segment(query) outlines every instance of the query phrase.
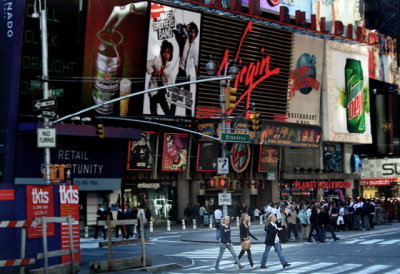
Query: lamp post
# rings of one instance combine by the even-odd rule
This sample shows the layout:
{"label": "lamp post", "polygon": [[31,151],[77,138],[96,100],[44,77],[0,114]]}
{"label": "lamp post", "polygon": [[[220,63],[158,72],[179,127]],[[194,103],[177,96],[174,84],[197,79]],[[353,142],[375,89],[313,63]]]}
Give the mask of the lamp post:
{"label": "lamp post", "polygon": [[[230,100],[226,97],[225,90],[230,84],[230,80],[220,80],[220,92],[219,99],[221,111],[221,117],[220,130],[221,136],[225,133],[226,119],[226,100]],[[239,68],[236,66],[236,62],[233,60],[229,60],[225,67],[224,71],[223,76],[227,76],[228,72],[232,79],[232,80],[236,77],[239,72]],[[210,61],[206,64],[205,68],[209,76],[214,76],[216,72],[217,68],[217,64],[212,60],[212,55],[210,55]],[[221,157],[226,159],[226,142],[221,138]],[[227,207],[225,204],[223,207],[223,215],[228,217]],[[223,190],[224,194],[228,193],[227,192],[226,183]],[[223,177],[227,176],[227,174],[221,174]]]}

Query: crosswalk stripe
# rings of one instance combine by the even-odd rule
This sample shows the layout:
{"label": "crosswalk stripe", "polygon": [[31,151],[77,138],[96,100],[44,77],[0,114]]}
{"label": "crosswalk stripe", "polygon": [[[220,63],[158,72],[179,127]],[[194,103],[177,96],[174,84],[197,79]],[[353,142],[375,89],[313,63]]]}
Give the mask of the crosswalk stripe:
{"label": "crosswalk stripe", "polygon": [[374,240],[370,240],[359,243],[364,245],[367,244],[371,244],[381,242],[385,240],[383,239],[372,239]]}
{"label": "crosswalk stripe", "polygon": [[325,274],[336,273],[340,273],[351,270],[355,268],[360,267],[363,265],[361,264],[343,264],[345,265],[341,265],[331,268],[330,268],[326,270],[318,272],[313,273],[315,274]]}
{"label": "crosswalk stripe", "polygon": [[[281,270],[282,268],[282,264],[280,263],[276,263],[276,265],[272,266],[270,266],[272,265],[267,263],[267,267],[269,268],[265,269],[268,271],[272,271]],[[302,265],[310,263],[308,262],[290,262],[291,265],[289,269],[293,267],[296,267]],[[266,270],[264,269],[260,269],[261,271],[265,271]]]}
{"label": "crosswalk stripe", "polygon": [[354,272],[351,274],[368,274],[377,272],[385,269],[391,267],[390,265],[374,265],[363,269],[358,272]]}
{"label": "crosswalk stripe", "polygon": [[400,272],[400,268],[398,268],[391,271],[387,272],[384,273],[387,274],[399,274]]}
{"label": "crosswalk stripe", "polygon": [[[331,266],[336,264],[338,263],[315,263],[317,264],[313,264],[306,266],[302,267],[293,269],[291,271],[289,267],[289,271],[285,271],[285,273],[300,273],[305,272],[312,271],[329,266]],[[333,273],[335,272],[330,272]]]}
{"label": "crosswalk stripe", "polygon": [[385,241],[381,243],[378,244],[389,245],[387,244],[392,244],[400,242],[400,240],[387,240],[389,241]]}
{"label": "crosswalk stripe", "polygon": [[357,243],[365,240],[363,239],[357,239],[353,240],[350,240],[346,241],[348,240],[344,241],[339,241],[340,244],[352,244]]}

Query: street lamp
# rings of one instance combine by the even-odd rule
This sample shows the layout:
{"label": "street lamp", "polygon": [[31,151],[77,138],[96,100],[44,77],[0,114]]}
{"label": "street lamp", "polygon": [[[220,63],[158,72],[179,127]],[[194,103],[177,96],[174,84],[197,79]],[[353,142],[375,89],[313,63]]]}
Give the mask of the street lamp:
{"label": "street lamp", "polygon": [[[226,81],[227,80],[220,80],[220,92],[219,99],[221,111],[221,117],[222,117],[220,126],[221,136],[225,132],[226,118],[226,100],[230,100],[226,96],[225,89],[229,87],[230,80]],[[232,80],[238,75],[239,69],[236,65],[236,60],[229,60],[226,65],[222,76],[227,76],[228,73],[232,78]],[[212,60],[214,56],[210,55],[210,61],[206,64],[205,68],[209,76],[214,76],[216,73],[218,65]],[[222,147],[221,152],[221,157],[226,159],[226,142],[221,139],[221,143]],[[228,215],[226,204],[223,207],[223,215],[226,216]],[[222,193],[227,194],[227,187],[225,186]],[[228,176],[225,173],[221,176]]]}

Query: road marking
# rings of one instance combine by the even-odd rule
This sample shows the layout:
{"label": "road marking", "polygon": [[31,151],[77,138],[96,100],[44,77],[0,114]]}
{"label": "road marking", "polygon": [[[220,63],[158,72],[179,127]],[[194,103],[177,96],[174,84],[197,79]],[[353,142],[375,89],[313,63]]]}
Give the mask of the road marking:
{"label": "road marking", "polygon": [[352,274],[368,274],[377,272],[385,269],[391,267],[391,265],[374,265],[363,269],[358,272],[352,272]]}
{"label": "road marking", "polygon": [[[285,271],[285,273],[299,273],[313,271],[322,268],[330,266],[337,264],[338,263],[316,263],[318,264],[313,264],[306,266],[298,268],[296,268],[292,270],[291,271],[289,267],[289,271]],[[330,272],[333,273],[335,272]]]}
{"label": "road marking", "polygon": [[369,240],[362,242],[359,243],[364,245],[365,244],[372,244],[377,243],[385,240],[383,239],[372,239],[374,240]]}
{"label": "road marking", "polygon": [[[268,272],[273,271],[282,270],[283,268],[281,263],[273,263],[271,264],[267,263],[267,269],[260,269],[256,270],[259,272],[263,272],[267,271]],[[309,263],[310,262],[290,262],[291,266],[290,265],[289,269],[295,267]]]}
{"label": "road marking", "polygon": [[354,239],[356,240],[345,241],[341,241],[338,243],[343,244],[352,244],[360,242],[366,240],[364,239]]}
{"label": "road marking", "polygon": [[343,264],[345,265],[340,265],[323,271],[314,273],[315,274],[321,274],[340,273],[351,270],[355,268],[360,267],[363,265],[361,264]]}
{"label": "road marking", "polygon": [[387,272],[384,273],[387,274],[399,274],[400,272],[400,268],[398,268],[391,271]]}
{"label": "road marking", "polygon": [[400,240],[389,240],[388,241],[384,241],[384,242],[378,244],[386,245],[391,244],[392,244],[400,242]]}

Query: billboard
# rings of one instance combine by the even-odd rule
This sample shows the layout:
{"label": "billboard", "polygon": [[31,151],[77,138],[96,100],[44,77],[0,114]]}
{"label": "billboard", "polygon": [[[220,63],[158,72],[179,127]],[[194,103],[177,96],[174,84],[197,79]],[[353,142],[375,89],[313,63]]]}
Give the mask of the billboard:
{"label": "billboard", "polygon": [[259,163],[258,168],[258,172],[262,172],[277,171],[278,164],[280,152],[278,147],[266,146],[260,145]]}
{"label": "billboard", "polygon": [[163,152],[162,159],[162,171],[184,171],[187,169],[188,153],[189,135],[187,134],[169,133],[165,133],[164,136]]}
{"label": "billboard", "polygon": [[289,82],[289,94],[287,120],[288,122],[315,125],[320,125],[320,106],[322,73],[324,49],[324,41],[325,40],[303,35],[295,34],[294,38],[293,57]]}
{"label": "billboard", "polygon": [[[53,186],[40,186],[26,185],[26,204],[27,220],[32,220],[37,217],[47,216],[48,217],[54,217],[54,205]],[[27,235],[28,239],[37,238],[42,238],[42,226],[43,225],[39,224],[34,227],[30,226],[27,230]],[[55,236],[55,224],[50,222],[47,226],[47,236]]]}
{"label": "billboard", "polygon": [[[84,78],[89,80],[84,81],[82,88],[82,105],[86,107],[101,103],[108,100],[135,92],[143,90],[143,81],[134,81],[135,78],[143,79],[144,75],[143,65],[145,61],[144,55],[146,42],[146,19],[148,3],[144,1],[135,3],[125,0],[110,1],[104,0],[89,0],[86,21],[83,73]],[[95,111],[97,115],[108,115],[121,116],[142,115],[140,97],[136,97],[135,100],[126,99],[119,102],[98,107]]]}
{"label": "billboard", "polygon": [[156,147],[156,142],[157,134],[154,132],[142,132],[140,140],[133,141],[129,141],[128,146],[128,153],[127,170],[133,171],[136,170],[152,170],[154,161],[154,155]]}
{"label": "billboard", "polygon": [[328,141],[367,144],[372,143],[369,90],[368,71],[368,50],[361,47],[329,41],[326,44],[326,82],[324,87],[323,106],[326,111],[324,114],[324,140]]}
{"label": "billboard", "polygon": [[400,158],[385,158],[383,159],[362,159],[363,165],[361,172],[361,178],[365,179],[366,178],[400,178]]}
{"label": "billboard", "polygon": [[217,171],[217,160],[220,155],[221,146],[220,143],[216,142],[209,142],[207,143],[199,143],[198,146],[197,161],[197,165],[196,170],[199,171]]}
{"label": "billboard", "polygon": [[[198,68],[201,14],[154,3],[151,3],[148,42],[146,70],[146,79],[145,88],[148,89],[156,88],[171,84],[195,80],[197,76]],[[143,114],[173,116],[183,116],[192,117],[194,113],[195,102],[196,98],[196,85],[192,84],[183,86],[159,90],[151,92],[144,96],[143,107]]]}

